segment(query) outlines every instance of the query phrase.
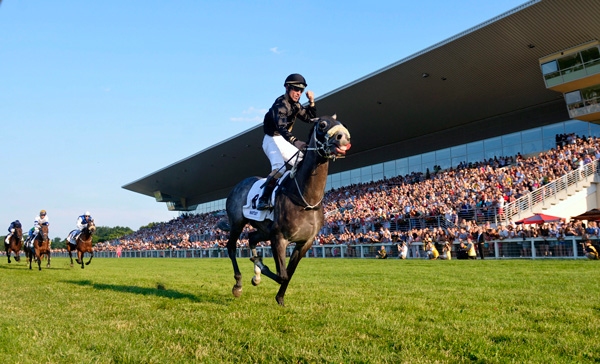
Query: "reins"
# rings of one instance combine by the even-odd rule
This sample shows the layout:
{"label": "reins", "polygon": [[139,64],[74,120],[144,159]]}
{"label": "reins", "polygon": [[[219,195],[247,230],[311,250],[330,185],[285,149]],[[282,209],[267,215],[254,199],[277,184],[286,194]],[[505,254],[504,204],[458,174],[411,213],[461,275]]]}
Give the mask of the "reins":
{"label": "reins", "polygon": [[[308,147],[304,150],[309,151],[314,151],[321,157],[327,159],[331,159],[335,160],[335,155],[329,152],[327,147],[329,139],[333,133],[330,131],[336,129],[337,125],[336,127],[331,128],[326,135],[324,142],[320,142],[316,137],[316,133],[314,130],[311,134],[311,139],[314,140],[317,147]],[[290,176],[294,181],[299,195],[304,205],[304,210],[314,210],[319,208],[324,197],[324,194],[321,198],[316,204],[312,205],[307,202],[299,185],[296,177],[296,173],[299,165],[298,158],[300,151],[298,151],[288,160],[296,159],[290,172]],[[293,196],[287,195],[291,198]]]}

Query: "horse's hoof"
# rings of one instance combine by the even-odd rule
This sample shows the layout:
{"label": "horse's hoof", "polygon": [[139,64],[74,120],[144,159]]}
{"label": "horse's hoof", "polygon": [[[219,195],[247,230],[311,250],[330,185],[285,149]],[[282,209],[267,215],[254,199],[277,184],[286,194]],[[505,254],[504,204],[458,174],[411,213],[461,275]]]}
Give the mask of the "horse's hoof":
{"label": "horse's hoof", "polygon": [[259,285],[261,281],[261,277],[259,276],[253,276],[252,280],[251,281],[253,286],[255,286]]}
{"label": "horse's hoof", "polygon": [[284,298],[282,297],[276,296],[276,300],[279,305],[283,307],[285,306],[284,302]]}
{"label": "horse's hoof", "polygon": [[73,267],[73,264],[71,262],[70,267]]}
{"label": "horse's hoof", "polygon": [[241,296],[242,292],[242,288],[240,287],[234,286],[232,289],[232,294],[237,298]]}

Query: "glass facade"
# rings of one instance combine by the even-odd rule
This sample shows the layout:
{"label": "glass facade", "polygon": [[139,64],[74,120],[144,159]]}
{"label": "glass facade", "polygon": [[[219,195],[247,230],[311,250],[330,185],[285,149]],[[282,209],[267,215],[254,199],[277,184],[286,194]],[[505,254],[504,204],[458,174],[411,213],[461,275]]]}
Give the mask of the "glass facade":
{"label": "glass facade", "polygon": [[[541,152],[555,147],[556,135],[574,133],[580,136],[589,136],[600,137],[600,125],[576,120],[568,121],[500,136],[421,154],[334,174],[328,175],[326,190],[343,187],[351,184],[366,183],[392,177],[409,174],[413,172],[424,172],[428,169],[433,172],[433,165],[439,165],[443,169],[455,167],[462,162],[475,162],[491,158],[503,156],[513,156],[519,153],[527,155]],[[200,213],[225,209],[225,199],[215,201],[199,205],[195,212]]]}

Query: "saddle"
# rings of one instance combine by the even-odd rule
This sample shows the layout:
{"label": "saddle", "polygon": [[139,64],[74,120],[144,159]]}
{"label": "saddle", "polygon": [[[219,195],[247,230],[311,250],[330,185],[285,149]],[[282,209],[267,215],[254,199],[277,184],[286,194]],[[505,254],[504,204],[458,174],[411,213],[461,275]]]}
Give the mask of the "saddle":
{"label": "saddle", "polygon": [[66,241],[71,245],[76,246],[76,242],[78,237],[81,233],[76,235],[74,234],[76,231],[77,230],[72,230],[68,235]]}
{"label": "saddle", "polygon": [[[247,218],[256,221],[273,220],[274,213],[272,209],[270,210],[257,210],[256,208],[258,200],[262,193],[262,188],[267,178],[263,178],[256,181],[252,186],[248,193],[246,203],[243,207],[243,215]],[[273,205],[276,194],[280,188],[282,182],[288,177],[290,172],[288,170],[280,179],[270,198]]]}

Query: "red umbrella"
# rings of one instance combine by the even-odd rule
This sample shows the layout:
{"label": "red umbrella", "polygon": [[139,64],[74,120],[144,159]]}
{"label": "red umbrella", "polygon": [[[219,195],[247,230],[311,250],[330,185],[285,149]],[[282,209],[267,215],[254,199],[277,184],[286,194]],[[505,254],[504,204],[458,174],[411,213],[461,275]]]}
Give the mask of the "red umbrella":
{"label": "red umbrella", "polygon": [[517,224],[542,224],[548,222],[556,222],[561,220],[561,218],[559,217],[543,214],[539,213],[532,216],[515,222]]}

